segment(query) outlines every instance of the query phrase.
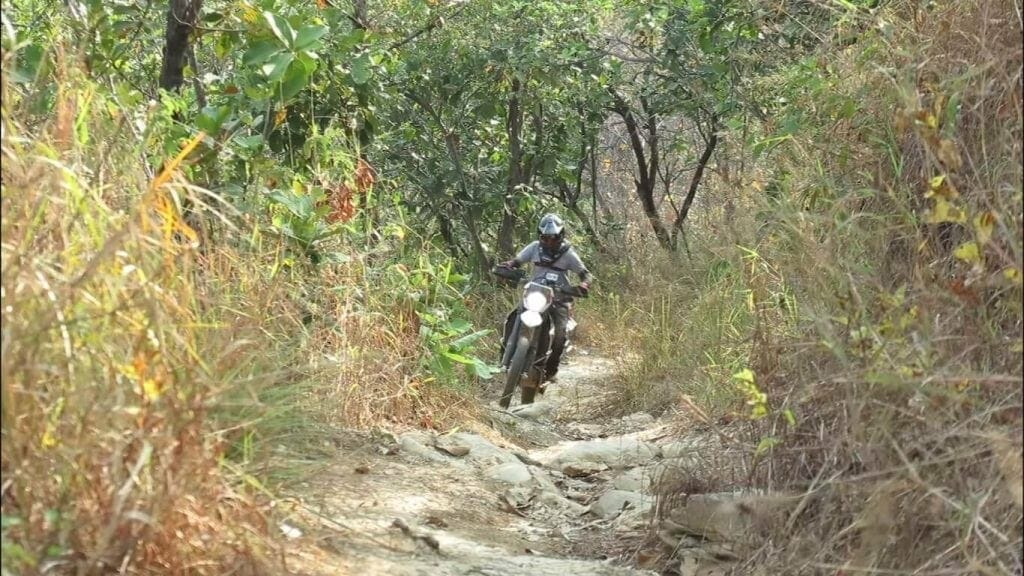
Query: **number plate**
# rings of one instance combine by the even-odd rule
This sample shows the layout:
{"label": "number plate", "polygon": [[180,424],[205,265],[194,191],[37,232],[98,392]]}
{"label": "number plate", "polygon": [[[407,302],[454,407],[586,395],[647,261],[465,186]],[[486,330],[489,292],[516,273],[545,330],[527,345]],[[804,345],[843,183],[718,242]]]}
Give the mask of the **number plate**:
{"label": "number plate", "polygon": [[549,281],[556,282],[559,280],[559,276],[557,273],[549,272],[545,274],[545,279]]}

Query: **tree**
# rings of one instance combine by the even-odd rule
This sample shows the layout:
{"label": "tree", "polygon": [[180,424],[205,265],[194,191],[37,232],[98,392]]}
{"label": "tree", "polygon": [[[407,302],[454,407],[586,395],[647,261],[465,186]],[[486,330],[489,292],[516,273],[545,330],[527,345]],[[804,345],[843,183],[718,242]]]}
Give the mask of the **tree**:
{"label": "tree", "polygon": [[169,91],[177,91],[183,82],[186,60],[191,49],[191,39],[202,5],[202,0],[170,0],[167,12],[165,34],[165,44],[159,82],[160,87]]}

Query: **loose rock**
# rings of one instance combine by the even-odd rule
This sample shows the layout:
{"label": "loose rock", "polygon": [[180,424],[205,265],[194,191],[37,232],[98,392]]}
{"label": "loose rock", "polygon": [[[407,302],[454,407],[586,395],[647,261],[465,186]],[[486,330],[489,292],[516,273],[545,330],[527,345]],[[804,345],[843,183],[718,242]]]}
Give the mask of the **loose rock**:
{"label": "loose rock", "polygon": [[643,513],[650,509],[652,502],[650,497],[646,497],[640,493],[621,490],[610,490],[602,495],[590,508],[590,512],[599,517],[607,519],[615,517],[627,509],[631,509],[638,512]]}

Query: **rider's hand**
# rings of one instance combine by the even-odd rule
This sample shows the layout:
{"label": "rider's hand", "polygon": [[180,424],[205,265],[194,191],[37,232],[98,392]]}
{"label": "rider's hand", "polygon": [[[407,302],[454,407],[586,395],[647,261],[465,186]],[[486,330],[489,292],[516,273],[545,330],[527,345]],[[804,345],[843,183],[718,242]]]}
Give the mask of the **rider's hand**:
{"label": "rider's hand", "polygon": [[589,283],[587,282],[580,282],[578,286],[578,287],[581,292],[581,293],[586,294],[589,292]]}
{"label": "rider's hand", "polygon": [[515,268],[516,266],[515,260],[507,260],[509,261],[502,262],[497,265],[504,268]]}

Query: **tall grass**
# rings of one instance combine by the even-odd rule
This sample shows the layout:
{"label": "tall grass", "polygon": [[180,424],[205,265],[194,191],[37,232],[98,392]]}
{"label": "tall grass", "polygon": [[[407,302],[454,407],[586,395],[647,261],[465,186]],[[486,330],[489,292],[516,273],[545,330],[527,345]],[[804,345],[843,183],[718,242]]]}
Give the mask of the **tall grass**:
{"label": "tall grass", "polygon": [[731,375],[742,367],[751,345],[747,335],[753,318],[745,305],[748,291],[743,282],[743,262],[739,251],[729,247],[699,248],[691,258],[654,252],[641,246],[632,248],[629,268],[604,265],[594,297],[580,308],[581,333],[607,355],[618,359],[618,367],[607,401],[608,411],[625,414],[640,410],[660,414],[677,403],[681,397],[688,397],[716,416],[734,410],[740,397],[730,383]]}
{"label": "tall grass", "polygon": [[[740,198],[741,209],[757,218],[733,224],[743,255],[742,291],[746,291],[745,359],[755,391],[765,394],[767,414],[755,420],[748,437],[747,488],[804,491],[807,499],[786,521],[757,536],[747,570],[757,566],[771,573],[1019,574],[1022,537],[1022,287],[1022,67],[1020,9],[1013,1],[921,4],[895,1],[876,11],[851,13],[862,34],[842,51],[830,46],[816,55],[811,80],[799,66],[764,81],[762,90],[792,96],[791,110],[803,127],[746,176],[751,185]],[[762,197],[763,182],[778,190],[773,199]],[[671,344],[679,350],[707,341],[699,339]],[[709,291],[715,283],[698,283],[691,295]],[[733,299],[722,312],[739,306]]]}
{"label": "tall grass", "polygon": [[[333,442],[343,426],[398,425],[445,426],[471,411],[468,394],[457,383],[431,379],[432,350],[422,336],[420,310],[451,308],[451,278],[426,265],[414,272],[424,293],[418,301],[408,297],[407,256],[396,251],[387,261],[372,264],[341,238],[333,248],[353,253],[350,263],[315,267],[294,256],[284,238],[267,234],[266,214],[239,214],[217,196],[188,181],[184,174],[207,144],[199,135],[183,143],[179,157],[163,158],[160,170],[150,172],[148,159],[158,135],[160,107],[128,106],[53,48],[54,76],[14,87],[5,75],[14,53],[5,53],[2,95],[2,362],[2,553],[4,573],[242,574],[279,572],[269,526],[275,511],[266,497],[334,456]],[[184,204],[192,206],[217,236],[205,235],[182,217]]]}
{"label": "tall grass", "polygon": [[28,123],[22,107],[33,103],[4,84],[2,154],[2,378],[3,564],[12,573],[52,570],[62,573],[213,573],[258,571],[262,521],[249,497],[233,489],[217,471],[224,444],[205,426],[214,398],[240,374],[257,375],[260,355],[243,343],[257,332],[258,324],[224,326],[203,312],[220,303],[197,279],[206,266],[191,243],[191,230],[177,216],[176,201],[196,191],[174,171],[173,161],[155,181],[142,171],[142,153],[137,143],[118,135],[124,123],[112,120],[99,92],[71,67],[57,90],[53,117]]}

